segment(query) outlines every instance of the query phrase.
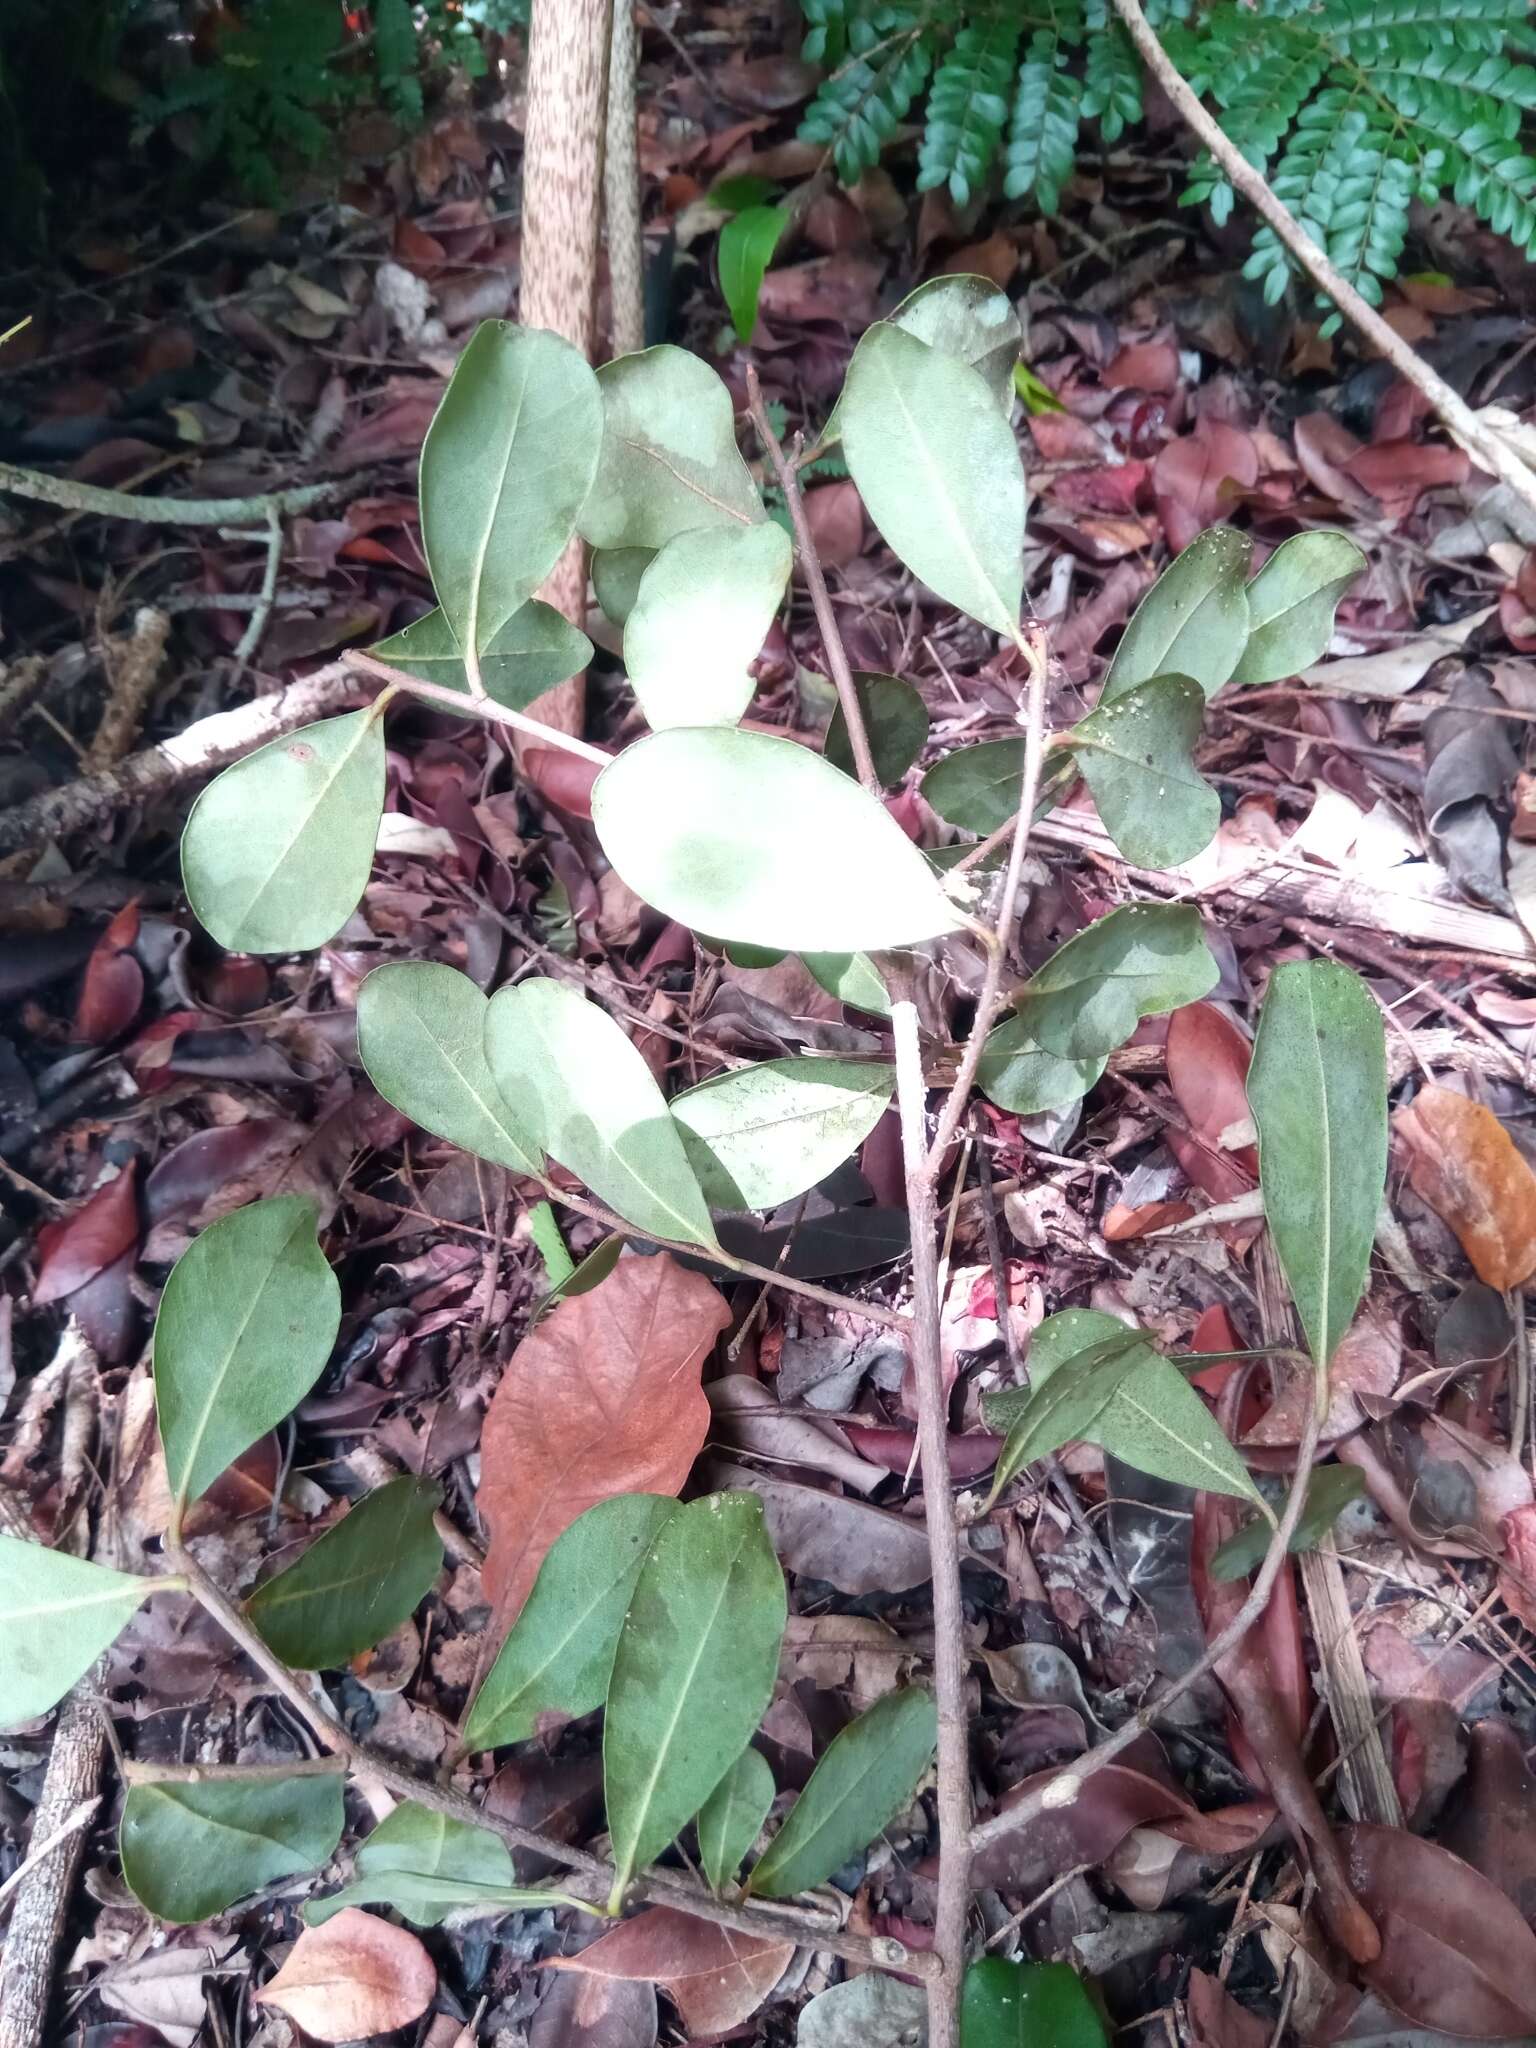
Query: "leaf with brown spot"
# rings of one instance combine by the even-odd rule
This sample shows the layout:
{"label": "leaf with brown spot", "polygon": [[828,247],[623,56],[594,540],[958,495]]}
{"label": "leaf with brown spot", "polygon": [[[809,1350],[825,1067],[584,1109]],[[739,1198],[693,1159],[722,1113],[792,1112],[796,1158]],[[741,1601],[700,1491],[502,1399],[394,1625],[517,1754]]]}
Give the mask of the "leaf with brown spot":
{"label": "leaf with brown spot", "polygon": [[1451,1090],[1428,1086],[1393,1117],[1393,1129],[1405,1154],[1409,1179],[1415,1191],[1455,1232],[1480,1280],[1501,1292],[1523,1284],[1536,1270],[1536,1177],[1493,1112]]}
{"label": "leaf with brown spot", "polygon": [[654,1907],[619,1925],[574,1957],[549,1960],[544,1966],[661,1984],[678,2008],[690,2037],[717,2037],[740,2025],[762,2004],[790,1961],[794,1945],[728,1929],[664,1907]]}
{"label": "leaf with brown spot", "polygon": [[253,2002],[274,2005],[307,2034],[324,2043],[351,2042],[394,2031],[417,2020],[431,2004],[437,1989],[437,1972],[422,1942],[408,1930],[350,1906],[319,1927],[304,1929],[276,1976],[252,1995]]}
{"label": "leaf with brown spot", "polygon": [[494,1604],[493,1638],[499,1641],[519,1612],[551,1543],[586,1509],[621,1492],[677,1493],[709,1430],[710,1408],[699,1381],[702,1361],[731,1318],[723,1297],[708,1281],[662,1254],[623,1259],[595,1288],[561,1302],[513,1352],[485,1419],[478,1504],[491,1532],[484,1579]]}

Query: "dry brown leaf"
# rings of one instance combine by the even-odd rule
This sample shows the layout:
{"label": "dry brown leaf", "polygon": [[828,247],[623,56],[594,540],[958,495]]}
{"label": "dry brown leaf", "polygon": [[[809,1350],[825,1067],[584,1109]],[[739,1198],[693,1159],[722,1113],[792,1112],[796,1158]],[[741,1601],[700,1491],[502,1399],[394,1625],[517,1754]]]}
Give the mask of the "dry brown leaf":
{"label": "dry brown leaf", "polygon": [[1409,1179],[1415,1191],[1455,1232],[1480,1280],[1501,1292],[1523,1284],[1536,1270],[1536,1177],[1497,1118],[1486,1108],[1453,1091],[1432,1086],[1423,1088],[1412,1103],[1394,1114],[1393,1129],[1405,1154]]}
{"label": "dry brown leaf", "polygon": [[661,1984],[677,2006],[690,2036],[717,2037],[740,2025],[761,2005],[791,1959],[794,1944],[741,1933],[660,1906],[625,1921],[574,1957],[550,1960],[543,1966]]}
{"label": "dry brown leaf", "polygon": [[683,1484],[709,1429],[710,1407],[699,1382],[702,1361],[731,1318],[723,1298],[709,1282],[663,1254],[623,1259],[597,1287],[560,1304],[513,1352],[485,1420],[478,1505],[491,1533],[483,1579],[495,1606],[493,1633],[498,1641],[520,1611],[550,1545],[584,1510],[617,1493],[641,1491],[674,1495]]}
{"label": "dry brown leaf", "polygon": [[254,2002],[275,2005],[309,2035],[325,2043],[351,2042],[390,2032],[418,2020],[431,2003],[437,1988],[437,1972],[422,1942],[409,1931],[359,1909],[348,1906],[320,1927],[304,1929],[277,1975],[252,1995]]}

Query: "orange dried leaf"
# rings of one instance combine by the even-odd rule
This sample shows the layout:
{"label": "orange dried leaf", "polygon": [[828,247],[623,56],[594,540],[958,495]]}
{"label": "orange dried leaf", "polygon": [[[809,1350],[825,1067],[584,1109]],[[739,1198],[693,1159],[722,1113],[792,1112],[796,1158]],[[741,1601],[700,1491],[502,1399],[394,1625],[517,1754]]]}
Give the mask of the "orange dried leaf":
{"label": "orange dried leaf", "polygon": [[304,1929],[277,1975],[253,1994],[253,2002],[275,2005],[306,2034],[324,2043],[351,2042],[390,2032],[415,2022],[427,2009],[437,1992],[437,1972],[422,1942],[408,1930],[350,1906],[319,1927]]}
{"label": "orange dried leaf", "polygon": [[1393,1129],[1405,1153],[1409,1180],[1415,1191],[1455,1232],[1480,1280],[1502,1291],[1524,1284],[1536,1270],[1536,1177],[1497,1118],[1486,1108],[1453,1091],[1430,1086],[1422,1090],[1412,1104],[1394,1114]]}

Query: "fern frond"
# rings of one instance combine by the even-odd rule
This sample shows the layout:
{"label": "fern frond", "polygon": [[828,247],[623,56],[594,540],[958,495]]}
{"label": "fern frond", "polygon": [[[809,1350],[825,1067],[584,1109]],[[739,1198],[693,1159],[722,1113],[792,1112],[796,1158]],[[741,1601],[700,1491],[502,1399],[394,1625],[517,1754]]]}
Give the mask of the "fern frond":
{"label": "fern frond", "polygon": [[1009,111],[1009,95],[1021,26],[1016,9],[1002,0],[988,16],[963,29],[935,73],[929,95],[927,125],[919,157],[918,190],[925,191],[947,184],[957,205],[964,206],[981,183],[995,155]]}
{"label": "fern frond", "polygon": [[373,0],[374,56],[381,97],[391,112],[406,125],[419,126],[424,117],[423,91],[417,68],[418,61],[416,27],[411,0]]}
{"label": "fern frond", "polygon": [[[1435,43],[1472,52],[1499,53],[1509,32],[1529,21],[1529,10],[1522,0],[1328,0],[1314,12],[1309,0],[1285,0],[1284,13],[1310,18],[1318,33],[1355,56],[1365,57],[1374,53],[1374,37],[1383,32],[1407,30]],[[1281,12],[1279,0],[1271,0],[1270,13]]]}
{"label": "fern frond", "polygon": [[1096,13],[1102,18],[1102,0],[1095,0],[1087,19],[1091,33],[1087,48],[1082,111],[1085,116],[1098,119],[1101,136],[1107,145],[1118,141],[1128,125],[1141,121],[1143,109],[1141,68],[1135,49],[1118,17],[1103,22],[1102,31]]}
{"label": "fern frond", "polygon": [[[906,115],[927,78],[932,60],[932,44],[919,25],[892,30],[882,41],[877,31],[868,46],[872,56],[853,55],[823,84],[809,106],[798,131],[802,140],[829,145],[839,176],[851,185],[878,161],[881,149]],[[857,41],[861,29],[874,29],[875,23],[859,21],[852,24],[852,40]]]}
{"label": "fern frond", "polygon": [[[1310,235],[1326,248],[1333,230],[1334,213],[1343,181],[1351,174],[1353,161],[1369,149],[1370,121],[1356,94],[1342,87],[1329,87],[1319,94],[1301,113],[1271,179],[1272,188]],[[1291,274],[1291,258],[1270,227],[1261,227],[1242,274],[1263,283],[1265,300],[1273,305],[1283,294]]]}
{"label": "fern frond", "polygon": [[1006,159],[1005,193],[1010,199],[1034,194],[1043,212],[1053,214],[1059,206],[1061,190],[1073,171],[1081,114],[1081,85],[1067,68],[1066,39],[1060,31],[1043,29],[1035,33],[1020,67]]}

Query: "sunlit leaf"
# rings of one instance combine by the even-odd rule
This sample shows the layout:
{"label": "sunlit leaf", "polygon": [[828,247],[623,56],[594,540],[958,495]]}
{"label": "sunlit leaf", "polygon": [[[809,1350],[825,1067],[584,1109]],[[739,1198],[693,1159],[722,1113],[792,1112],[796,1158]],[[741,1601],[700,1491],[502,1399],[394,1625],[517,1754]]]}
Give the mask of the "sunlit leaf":
{"label": "sunlit leaf", "polygon": [[[1010,416],[1014,391],[1013,376],[1022,342],[1020,320],[1009,296],[988,278],[960,273],[930,279],[910,293],[889,316],[889,323],[933,348],[974,368],[988,385],[1005,417]],[[839,437],[841,430],[841,398],[820,438],[824,445]]]}
{"label": "sunlit leaf", "polygon": [[271,1779],[144,1783],[129,1786],[119,1832],[124,1879],[147,1912],[182,1925],[200,1922],[271,1883],[320,1867],[338,1847],[344,1820],[342,1778],[339,1774]]}
{"label": "sunlit leaf", "polygon": [[628,748],[599,776],[592,793],[593,820],[605,854],[636,893],[664,914],[718,939],[797,951],[850,952],[913,944],[957,928],[961,919],[922,856],[877,800],[819,757],[792,742],[738,730],[686,728],[656,734]]}
{"label": "sunlit leaf", "polygon": [[380,1822],[356,1851],[354,1881],[338,1892],[304,1906],[304,1919],[309,1926],[319,1926],[345,1907],[377,1903],[391,1905],[416,1926],[436,1926],[450,1910],[478,1906],[489,1912],[549,1904],[551,1895],[516,1887],[512,1854],[498,1835],[406,1800]]}
{"label": "sunlit leaf", "polygon": [[541,584],[563,552],[597,471],[604,427],[602,403],[594,374],[581,352],[556,334],[499,321],[483,322],[464,350],[424,441],[419,469],[422,540],[437,597],[461,647],[480,655]]}
{"label": "sunlit leaf", "polygon": [[985,838],[1017,814],[1021,790],[1024,744],[1022,737],[956,748],[925,773],[920,787],[923,798],[945,822]]}
{"label": "sunlit leaf", "polygon": [[285,1417],[309,1393],[327,1363],[340,1321],[340,1289],[317,1243],[315,1204],[305,1196],[281,1196],[248,1204],[214,1222],[197,1237],[172,1269],[160,1302],[152,1344],[156,1401],[171,1490],[179,1509],[205,1491],[226,1468]]}
{"label": "sunlit leaf", "polygon": [[780,1830],[748,1876],[747,1890],[774,1899],[814,1888],[871,1842],[909,1804],[931,1761],[937,1737],[937,1713],[931,1694],[912,1686],[889,1693],[842,1730],[829,1745]]}
{"label": "sunlit leaf", "polygon": [[598,549],[659,548],[676,535],[695,528],[753,524],[765,517],[757,489],[736,445],[733,407],[728,389],[712,369],[684,349],[663,345],[613,360],[598,373],[604,412],[603,452],[595,482],[580,515],[580,531]]}
{"label": "sunlit leaf", "polygon": [[676,1510],[676,1502],[655,1494],[628,1493],[598,1503],[573,1521],[549,1548],[525,1605],[474,1699],[464,1725],[464,1740],[471,1749],[490,1749],[526,1739],[536,1733],[542,1716],[573,1719],[600,1707],[606,1693],[617,1639],[642,1563],[657,1533]]}
{"label": "sunlit leaf", "polygon": [[220,944],[233,951],[280,953],[312,949],[332,938],[353,912],[368,881],[385,791],[385,744],[377,706],[310,725],[271,742],[222,771],[200,794],[187,819],[181,850],[184,886],[194,914]]}
{"label": "sunlit leaf", "polygon": [[1110,913],[1084,929],[1052,956],[1015,997],[1015,1006],[1039,1046],[1064,1060],[1088,1062],[1125,1044],[1142,1018],[1169,1011],[1207,995],[1218,979],[1217,965],[1204,941],[1199,912],[1191,905],[1130,904]]}
{"label": "sunlit leaf", "polygon": [[756,685],[749,671],[784,600],[792,563],[792,544],[779,526],[770,521],[751,526],[701,529],[676,536],[660,549],[642,575],[624,633],[624,656],[630,682],[653,731],[672,726],[734,725],[750,703]]}
{"label": "sunlit leaf", "polygon": [[1116,848],[1133,865],[1152,869],[1173,866],[1201,851],[1215,834],[1221,815],[1220,798],[1195,770],[1192,752],[1201,732],[1206,698],[1199,684],[1189,677],[1167,673],[1124,692],[1080,722],[1067,738]]}
{"label": "sunlit leaf", "polygon": [[548,979],[532,979],[501,990],[490,1002],[485,1017],[485,1053],[501,1095],[518,1106],[538,1147],[569,1169],[628,1222],[652,1235],[712,1245],[715,1240],[705,1201],[663,1097],[645,1061],[619,1025],[575,989]]}
{"label": "sunlit leaf", "polygon": [[968,1967],[962,1997],[960,2048],[1107,2048],[1109,2035],[1080,1978],[1064,1963],[1016,1962],[984,1956]]}
{"label": "sunlit leaf", "polygon": [[1103,682],[1101,706],[1156,676],[1173,673],[1193,678],[1209,697],[1232,677],[1248,639],[1249,611],[1245,580],[1253,551],[1249,536],[1223,525],[1197,535],[1145,595],[1122,636]]}
{"label": "sunlit leaf", "polygon": [[1339,532],[1313,531],[1292,536],[1278,547],[1246,589],[1250,621],[1247,644],[1230,680],[1244,685],[1282,681],[1321,660],[1332,635],[1337,604],[1353,580],[1367,567],[1367,558],[1351,539]]}
{"label": "sunlit leaf", "polygon": [[718,264],[721,289],[739,340],[750,343],[756,325],[758,304],[763,279],[792,215],[784,206],[751,205],[736,214],[721,231],[718,247]]}
{"label": "sunlit leaf", "polygon": [[1363,1296],[1385,1183],[1388,1139],[1385,1034],[1380,1009],[1359,975],[1336,961],[1282,963],[1270,974],[1246,1086],[1259,1141],[1260,1177],[1266,1220],[1315,1362],[1324,1373]]}
{"label": "sunlit leaf", "polygon": [[480,1157],[521,1174],[536,1175],[542,1170],[537,1145],[497,1086],[483,1047],[488,999],[466,974],[437,962],[397,962],[375,968],[362,982],[357,999],[358,1047],[363,1066],[381,1095],[424,1129]]}
{"label": "sunlit leaf", "polygon": [[756,1840],[775,1797],[774,1775],[766,1760],[755,1748],[746,1748],[698,1813],[696,1826],[701,1864],[711,1888],[718,1894],[731,1882]]}
{"label": "sunlit leaf", "polygon": [[[584,670],[593,656],[592,642],[553,607],[530,598],[494,634],[480,656],[481,681],[489,697],[511,709],[526,709],[537,697],[561,681]],[[445,612],[439,607],[369,651],[376,657],[408,675],[467,694],[469,686],[462,655]]]}
{"label": "sunlit leaf", "polygon": [[661,1529],[646,1556],[619,1637],[607,1697],[604,1731],[605,1798],[616,1873],[613,1898],[620,1899],[632,1875],[659,1855],[697,1812],[747,1745],[772,1695],[787,1610],[783,1574],[764,1530],[761,1502],[751,1493],[715,1493],[679,1509]]}
{"label": "sunlit leaf", "polygon": [[1011,641],[1017,629],[1021,600],[1025,505],[1024,470],[1012,428],[980,372],[888,323],[876,323],[860,341],[852,358],[841,407],[843,444],[849,468],[872,519],[901,561],[938,595]]}
{"label": "sunlit leaf", "polygon": [[155,1588],[152,1580],[122,1573],[16,1537],[0,1534],[0,1729],[45,1713],[88,1671]]}
{"label": "sunlit leaf", "polygon": [[783,1058],[722,1074],[674,1098],[669,1106],[683,1133],[683,1144],[710,1205],[727,1209],[770,1209],[814,1186],[859,1147],[888,1105],[894,1088],[894,1069],[880,1064],[812,1058]]}
{"label": "sunlit leaf", "polygon": [[[895,787],[920,755],[929,735],[930,721],[926,705],[912,685],[896,677],[879,673],[861,672],[854,675],[855,694],[862,714],[877,777],[884,787]],[[856,766],[840,702],[832,716],[823,747],[824,757],[847,775],[856,775]]]}
{"label": "sunlit leaf", "polygon": [[413,1614],[442,1568],[443,1546],[433,1521],[442,1496],[438,1483],[405,1476],[387,1482],[363,1499],[287,1568],[261,1585],[247,1602],[247,1613],[268,1645],[289,1668],[315,1670],[337,1667],[382,1641]]}

